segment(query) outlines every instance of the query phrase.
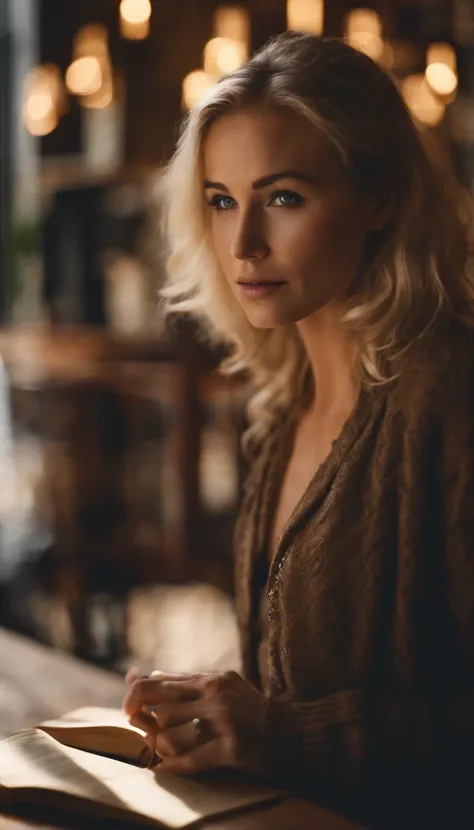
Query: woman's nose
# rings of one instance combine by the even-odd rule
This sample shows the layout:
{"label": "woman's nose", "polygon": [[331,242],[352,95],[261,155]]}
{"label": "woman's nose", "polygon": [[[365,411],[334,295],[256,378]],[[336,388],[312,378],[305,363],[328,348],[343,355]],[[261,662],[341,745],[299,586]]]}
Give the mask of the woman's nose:
{"label": "woman's nose", "polygon": [[268,255],[269,247],[262,229],[259,226],[258,221],[250,219],[244,219],[237,228],[231,244],[231,255],[238,260],[244,260],[248,259],[263,258]]}

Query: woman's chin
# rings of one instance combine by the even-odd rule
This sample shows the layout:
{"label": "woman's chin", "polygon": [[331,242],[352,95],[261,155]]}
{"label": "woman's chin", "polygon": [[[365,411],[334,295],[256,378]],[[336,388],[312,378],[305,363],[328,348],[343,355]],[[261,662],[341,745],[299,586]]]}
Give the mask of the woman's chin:
{"label": "woman's chin", "polygon": [[322,299],[318,302],[306,303],[297,302],[271,306],[269,302],[268,306],[262,303],[251,305],[246,303],[243,307],[247,317],[252,326],[259,329],[272,329],[281,326],[296,324],[306,320],[310,320],[312,316],[320,312],[324,309],[329,309],[332,305],[342,313],[343,305],[339,306],[336,301]]}
{"label": "woman's chin", "polygon": [[294,322],[287,314],[264,313],[263,311],[259,313],[247,313],[248,319],[252,326],[258,329],[271,329]]}
{"label": "woman's chin", "polygon": [[248,307],[244,309],[251,325],[259,329],[271,329],[297,322],[300,317],[298,314],[292,313],[292,309],[266,309],[262,308],[256,309],[249,309]]}

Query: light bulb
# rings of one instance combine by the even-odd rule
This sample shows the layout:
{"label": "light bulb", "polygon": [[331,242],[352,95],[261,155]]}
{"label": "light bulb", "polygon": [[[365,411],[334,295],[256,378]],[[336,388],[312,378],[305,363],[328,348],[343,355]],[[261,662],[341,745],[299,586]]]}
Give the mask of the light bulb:
{"label": "light bulb", "polygon": [[428,65],[436,63],[442,63],[449,67],[451,70],[456,71],[457,63],[456,53],[454,49],[450,44],[441,42],[431,43],[427,50],[426,63]]}
{"label": "light bulb", "polygon": [[370,34],[378,37],[382,37],[382,25],[380,17],[374,10],[365,8],[360,8],[350,11],[345,18],[345,35],[350,37],[356,34]]}
{"label": "light bulb", "polygon": [[122,0],[120,7],[120,14],[124,21],[131,24],[142,24],[150,19],[152,11],[150,0]]}
{"label": "light bulb", "polygon": [[406,77],[402,84],[402,90],[403,96],[407,105],[413,114],[422,122],[430,126],[434,126],[440,122],[444,116],[445,110],[444,104],[437,100],[433,94],[423,74],[414,74]]}
{"label": "light bulb", "polygon": [[324,4],[323,0],[287,0],[287,28],[290,30],[310,33],[318,35],[322,34],[324,25]]}
{"label": "light bulb", "polygon": [[92,94],[98,91],[102,84],[103,79],[101,65],[97,57],[90,55],[76,59],[69,67],[66,73],[66,84],[70,92],[79,96]]}
{"label": "light bulb", "polygon": [[247,56],[245,47],[241,44],[228,38],[214,38],[206,44],[204,51],[204,70],[209,75],[218,78],[239,68],[245,61]]}
{"label": "light bulb", "polygon": [[22,113],[24,125],[32,135],[39,136],[45,135],[53,131],[59,122],[60,115],[65,109],[62,83],[58,67],[47,64],[37,67],[26,77],[24,91]]}
{"label": "light bulb", "polygon": [[183,84],[183,92],[182,97],[184,106],[188,109],[192,109],[209,89],[214,85],[214,79],[210,77],[207,73],[201,70],[190,72],[184,79]]}
{"label": "light bulb", "polygon": [[443,63],[432,63],[426,67],[425,73],[426,79],[434,92],[440,95],[450,95],[456,90],[458,83],[458,79],[456,74],[450,67]]}
{"label": "light bulb", "polygon": [[228,38],[243,44],[247,46],[250,36],[250,24],[248,12],[242,6],[219,6],[215,11],[213,21],[213,29],[216,37]]}

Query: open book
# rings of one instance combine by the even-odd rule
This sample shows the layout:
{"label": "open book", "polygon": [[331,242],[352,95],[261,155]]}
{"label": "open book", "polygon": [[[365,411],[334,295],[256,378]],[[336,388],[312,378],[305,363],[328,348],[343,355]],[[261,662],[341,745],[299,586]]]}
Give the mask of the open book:
{"label": "open book", "polygon": [[208,818],[281,799],[285,794],[253,779],[230,771],[223,771],[188,779],[162,770],[159,765],[149,770],[146,765],[150,759],[150,751],[144,742],[144,733],[129,724],[127,718],[120,711],[93,707],[76,710],[57,720],[45,722],[35,729],[22,731],[0,741],[0,808],[31,803],[81,811],[98,818],[127,819],[164,828],[183,828]]}

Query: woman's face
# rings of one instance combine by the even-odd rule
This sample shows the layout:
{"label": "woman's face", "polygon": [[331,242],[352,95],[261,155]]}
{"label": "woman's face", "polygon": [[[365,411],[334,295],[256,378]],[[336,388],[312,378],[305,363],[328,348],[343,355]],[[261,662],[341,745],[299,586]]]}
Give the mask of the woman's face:
{"label": "woman's face", "polygon": [[362,195],[351,185],[335,150],[324,137],[303,119],[289,111],[254,106],[243,111],[222,116],[211,127],[203,146],[205,191],[210,213],[211,243],[221,268],[249,320],[255,327],[268,328],[305,319],[328,304],[337,303],[356,277],[368,231],[380,226],[381,218],[376,209],[376,200]]}

